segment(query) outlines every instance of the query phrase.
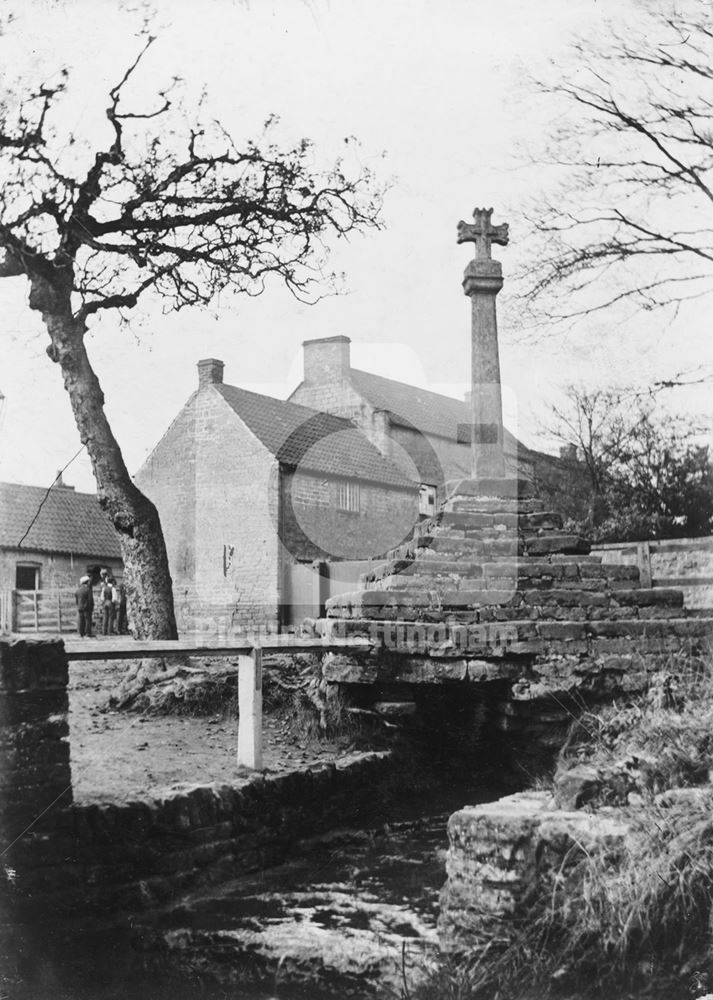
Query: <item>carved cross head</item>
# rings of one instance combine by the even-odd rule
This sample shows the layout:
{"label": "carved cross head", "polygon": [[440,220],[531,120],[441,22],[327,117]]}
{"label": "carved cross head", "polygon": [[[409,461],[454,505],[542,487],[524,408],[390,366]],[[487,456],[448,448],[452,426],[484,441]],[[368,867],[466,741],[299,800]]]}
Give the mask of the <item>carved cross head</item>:
{"label": "carved cross head", "polygon": [[509,239],[508,232],[509,228],[508,224],[493,226],[491,222],[493,208],[483,209],[476,208],[473,213],[474,223],[467,223],[461,220],[457,227],[457,243],[471,242],[475,243],[475,260],[491,260],[491,243],[495,243],[504,246],[508,245]]}

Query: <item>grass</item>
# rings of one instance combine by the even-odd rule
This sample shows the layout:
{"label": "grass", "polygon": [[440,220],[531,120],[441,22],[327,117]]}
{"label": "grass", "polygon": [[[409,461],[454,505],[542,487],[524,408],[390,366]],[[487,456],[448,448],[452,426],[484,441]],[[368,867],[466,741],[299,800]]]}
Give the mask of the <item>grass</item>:
{"label": "grass", "polygon": [[548,997],[651,998],[690,1000],[703,997],[713,985],[713,793],[709,775],[713,770],[713,659],[688,673],[681,661],[673,661],[654,678],[646,696],[586,713],[574,724],[558,763],[559,774],[583,763],[595,768],[601,777],[600,793],[588,809],[606,807],[612,816],[627,820],[630,831],[623,848],[589,852],[579,844],[551,869],[542,863],[513,921],[509,947],[496,953],[447,958],[419,984],[405,985],[401,1000],[543,1000]]}

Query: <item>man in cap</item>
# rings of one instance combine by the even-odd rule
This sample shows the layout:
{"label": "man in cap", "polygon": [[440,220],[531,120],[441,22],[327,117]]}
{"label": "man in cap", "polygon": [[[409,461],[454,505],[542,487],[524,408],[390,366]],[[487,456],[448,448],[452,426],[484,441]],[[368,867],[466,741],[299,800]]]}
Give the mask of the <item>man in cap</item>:
{"label": "man in cap", "polygon": [[80,637],[92,637],[92,620],[94,604],[93,593],[89,576],[85,576],[80,577],[80,582],[75,594],[75,598],[77,606],[78,624],[78,630]]}

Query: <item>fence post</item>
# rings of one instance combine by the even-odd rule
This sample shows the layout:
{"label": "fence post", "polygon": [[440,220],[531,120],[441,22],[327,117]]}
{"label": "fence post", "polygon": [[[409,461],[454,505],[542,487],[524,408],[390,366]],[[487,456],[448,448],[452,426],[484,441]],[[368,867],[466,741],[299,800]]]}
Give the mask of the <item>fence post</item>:
{"label": "fence post", "polygon": [[237,764],[254,770],[262,770],[262,650],[255,647],[250,655],[240,654],[238,658],[239,677],[238,682],[239,715],[238,730]]}
{"label": "fence post", "polygon": [[648,589],[652,587],[652,576],[651,565],[650,544],[647,540],[637,544],[637,563],[640,574],[640,583],[642,588]]}
{"label": "fence post", "polygon": [[329,563],[322,560],[315,560],[312,564],[315,570],[316,574],[313,602],[316,606],[316,612],[315,617],[320,618],[325,617],[325,606],[326,600],[329,595]]}

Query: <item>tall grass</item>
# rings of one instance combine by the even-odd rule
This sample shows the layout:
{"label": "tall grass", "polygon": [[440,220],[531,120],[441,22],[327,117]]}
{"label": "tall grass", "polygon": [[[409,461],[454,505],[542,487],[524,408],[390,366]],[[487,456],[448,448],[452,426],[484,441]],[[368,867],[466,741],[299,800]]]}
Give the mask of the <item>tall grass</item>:
{"label": "tall grass", "polygon": [[586,762],[602,776],[596,807],[628,822],[630,832],[622,849],[589,851],[579,844],[555,868],[540,868],[513,921],[511,943],[505,950],[447,960],[420,984],[404,990],[403,1000],[541,1000],[550,996],[620,1000],[630,996],[687,1000],[701,998],[713,984],[713,788],[709,781],[713,766],[713,659],[693,669],[676,660],[654,677],[645,696],[585,713],[574,725],[558,762],[559,773]]}

